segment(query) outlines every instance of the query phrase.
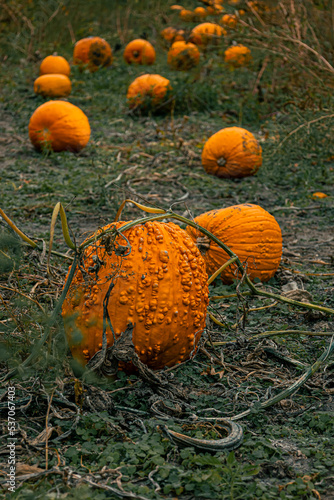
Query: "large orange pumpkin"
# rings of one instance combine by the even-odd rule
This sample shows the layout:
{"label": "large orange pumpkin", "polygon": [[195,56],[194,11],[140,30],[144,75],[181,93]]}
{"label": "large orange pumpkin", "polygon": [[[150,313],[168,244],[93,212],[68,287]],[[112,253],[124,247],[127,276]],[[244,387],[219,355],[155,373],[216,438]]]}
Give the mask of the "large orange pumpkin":
{"label": "large orange pumpkin", "polygon": [[70,65],[64,57],[56,55],[50,55],[43,59],[40,65],[39,71],[40,75],[49,74],[62,74],[68,76],[70,75]]}
{"label": "large orange pumpkin", "polygon": [[217,42],[221,36],[227,34],[226,30],[217,24],[213,23],[206,22],[199,25],[193,28],[190,35],[189,40],[193,43],[200,46],[205,46],[211,43]]}
{"label": "large orange pumpkin", "polygon": [[177,41],[179,42],[174,42],[168,52],[167,61],[170,66],[174,69],[179,70],[186,70],[190,69],[198,64],[200,57],[200,53],[196,45],[191,43],[187,43],[183,41]]}
{"label": "large orange pumpkin", "polygon": [[[274,217],[258,205],[248,204],[242,204],[226,208],[210,211],[195,218],[195,222],[212,233],[231,249],[239,258],[242,263],[247,266],[247,274],[251,280],[257,278],[264,283],[273,277],[281,261],[282,249],[282,236],[280,227]],[[205,260],[207,272],[210,276],[231,258],[214,242],[189,225],[186,230],[197,244]],[[225,284],[229,284],[240,275],[235,264],[222,271],[221,278]]]}
{"label": "large orange pumpkin", "polygon": [[202,153],[202,164],[207,173],[222,178],[240,178],[253,175],[256,173],[262,164],[262,149],[252,133],[240,127],[229,127],[221,130],[210,137],[205,144]]}
{"label": "large orange pumpkin", "polygon": [[111,47],[103,38],[91,36],[80,40],[76,43],[74,47],[73,60],[74,64],[76,64],[82,67],[86,65],[91,72],[95,72],[97,70],[101,67],[105,67],[111,65],[113,60]]}
{"label": "large orange pumpkin", "polygon": [[133,63],[138,64],[150,65],[154,63],[156,55],[155,50],[151,43],[143,39],[135,39],[128,44],[125,49],[123,55],[125,61],[129,64]]}
{"label": "large orange pumpkin", "polygon": [[251,52],[249,48],[240,44],[236,45],[233,45],[227,49],[225,51],[224,55],[224,59],[226,63],[233,67],[239,67],[247,65],[252,59]]}
{"label": "large orange pumpkin", "polygon": [[59,101],[49,101],[38,107],[30,118],[29,127],[29,136],[32,143],[36,149],[51,149],[54,151],[70,151],[77,152],[84,148],[88,142],[90,137],[90,127],[88,119],[81,109],[69,102],[57,100]]}
{"label": "large orange pumpkin", "polygon": [[[104,304],[108,312],[111,324],[117,339],[131,322],[134,326],[132,339],[135,349],[142,362],[154,369],[159,369],[179,363],[189,358],[194,353],[204,327],[208,302],[207,276],[204,261],[198,249],[186,232],[175,224],[152,221],[132,227],[124,232],[126,239],[120,235],[114,237],[105,235],[84,250],[80,265],[77,270],[62,308],[66,333],[73,356],[83,365],[102,347]],[[126,222],[117,222],[100,229],[97,233],[112,227],[120,228]],[[106,333],[109,347],[113,345],[113,335],[108,326]],[[107,303],[103,301],[110,293]],[[128,241],[132,249],[126,246]]]}
{"label": "large orange pumpkin", "polygon": [[147,106],[155,107],[162,102],[170,86],[169,80],[157,74],[146,74],[138,77],[128,86],[127,97],[130,108],[144,108]]}
{"label": "large orange pumpkin", "polygon": [[61,74],[46,74],[37,78],[34,83],[34,92],[41,95],[45,97],[65,97],[71,93],[71,82],[69,78],[65,75]]}

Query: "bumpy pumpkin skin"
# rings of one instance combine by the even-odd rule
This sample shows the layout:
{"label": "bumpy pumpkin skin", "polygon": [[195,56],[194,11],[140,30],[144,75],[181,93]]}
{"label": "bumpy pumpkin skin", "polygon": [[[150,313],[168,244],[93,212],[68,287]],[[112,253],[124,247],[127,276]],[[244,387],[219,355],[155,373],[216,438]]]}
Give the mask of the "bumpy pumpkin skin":
{"label": "bumpy pumpkin skin", "polygon": [[69,78],[65,75],[61,74],[46,74],[37,78],[34,83],[34,92],[45,97],[64,97],[68,96],[71,92],[71,82]]}
{"label": "bumpy pumpkin skin", "polygon": [[[122,257],[116,255],[114,249],[127,244],[123,236],[117,236],[114,245],[111,238],[105,237],[85,249],[82,264],[77,270],[62,308],[65,329],[73,357],[83,365],[102,347],[103,319],[103,300],[112,282],[114,286],[110,294],[107,308],[116,339],[124,332],[129,323],[134,324],[133,341],[135,349],[141,360],[153,369],[160,369],[166,366],[172,366],[189,358],[195,349],[205,325],[206,311],[208,303],[208,287],[204,261],[198,249],[186,232],[174,224],[153,221],[133,227],[124,233],[131,246],[131,252]],[[109,326],[106,332],[109,348],[113,343],[113,336]],[[126,222],[117,222],[102,228],[121,227]],[[77,344],[74,338],[76,330],[81,332],[82,337]]]}
{"label": "bumpy pumpkin skin", "polygon": [[[280,227],[274,217],[258,205],[248,204],[242,204],[226,208],[210,211],[195,218],[195,222],[212,233],[230,248],[239,258],[241,262],[247,264],[247,274],[251,280],[258,278],[263,282],[268,281],[276,272],[281,260],[282,250],[282,236]],[[186,230],[197,244],[202,252],[206,265],[206,270],[210,276],[217,270],[230,258],[227,253],[211,240],[203,244],[203,234],[188,225]],[[223,271],[221,275],[222,282],[229,285],[238,275],[236,266],[232,265]]]}
{"label": "bumpy pumpkin skin", "polygon": [[256,173],[262,164],[262,149],[252,133],[240,127],[229,127],[223,129],[211,136],[205,144],[202,153],[202,164],[207,173],[222,178],[240,178],[253,175]]}
{"label": "bumpy pumpkin skin", "polygon": [[128,44],[125,49],[123,55],[125,61],[129,64],[139,64],[150,65],[155,62],[156,55],[155,50],[151,43],[145,40],[141,39],[135,39]]}
{"label": "bumpy pumpkin skin", "polygon": [[238,68],[236,67],[246,66],[252,59],[251,52],[249,48],[240,44],[238,45],[234,45],[225,50],[224,59],[226,63],[233,67]]}
{"label": "bumpy pumpkin skin", "polygon": [[57,100],[59,101],[49,101],[38,107],[30,118],[29,127],[29,136],[32,143],[37,150],[49,148],[56,152],[63,151],[68,151],[77,152],[84,148],[88,142],[90,137],[90,127],[88,119],[81,109],[69,102]]}
{"label": "bumpy pumpkin skin", "polygon": [[200,46],[205,46],[214,43],[218,41],[222,35],[226,35],[227,34],[226,30],[217,24],[206,22],[208,23],[203,23],[197,26],[192,30],[189,38],[190,42]]}
{"label": "bumpy pumpkin skin", "polygon": [[69,64],[65,58],[61,56],[51,55],[48,56],[41,62],[39,70],[40,76],[46,74],[62,74],[69,77],[71,69]]}
{"label": "bumpy pumpkin skin", "polygon": [[145,108],[145,106],[150,100],[150,103],[153,107],[157,105],[162,101],[170,87],[170,83],[168,79],[156,74],[146,74],[138,77],[132,82],[128,88],[127,95],[128,103],[130,108]]}
{"label": "bumpy pumpkin skin", "polygon": [[196,45],[191,43],[187,43],[182,41],[177,41],[179,42],[174,42],[168,52],[167,61],[171,68],[178,70],[188,70],[198,65],[200,58],[200,53]]}
{"label": "bumpy pumpkin skin", "polygon": [[80,40],[74,46],[73,60],[74,64],[84,67],[86,64],[90,72],[95,72],[101,67],[111,66],[113,60],[112,51],[110,45],[103,38],[91,36]]}

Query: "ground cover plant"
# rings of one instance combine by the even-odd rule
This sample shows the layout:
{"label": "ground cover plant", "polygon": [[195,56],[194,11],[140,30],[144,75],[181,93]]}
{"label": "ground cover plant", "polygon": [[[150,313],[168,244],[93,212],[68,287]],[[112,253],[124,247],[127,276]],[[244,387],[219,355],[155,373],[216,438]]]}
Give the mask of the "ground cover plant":
{"label": "ground cover plant", "polygon": [[[35,498],[248,499],[334,499],[333,331],[334,288],[333,179],[334,4],[329,0],[291,0],[259,2],[241,1],[209,2],[183,1],[183,15],[170,1],[102,0],[97,2],[0,0],[1,51],[0,96],[0,390],[1,446],[0,487],[5,498]],[[267,282],[254,281],[256,293],[248,286],[245,277],[226,285],[218,276],[210,285],[206,326],[194,358],[160,371],[148,371],[140,365],[131,373],[120,372],[109,378],[84,370],[72,357],[66,338],[59,302],[74,253],[65,242],[60,221],[50,224],[55,205],[64,207],[70,234],[65,238],[78,246],[95,231],[112,222],[123,200],[134,200],[123,208],[122,221],[154,216],[141,210],[138,204],[178,215],[172,221],[182,227],[202,213],[246,203],[260,206],[275,218],[282,231],[283,256],[276,274]],[[56,53],[70,62],[71,94],[64,99],[85,113],[91,130],[89,142],[79,151],[53,151],[49,140],[38,152],[29,141],[28,122],[37,108],[51,99],[33,92],[43,59]],[[209,176],[202,165],[202,151],[207,140],[222,128],[240,127],[252,133],[262,148],[262,164],[254,175],[235,179]],[[159,33],[169,26],[188,43],[193,28],[206,21],[221,26],[227,33],[199,46],[199,63],[187,70],[173,69],[166,58],[173,39],[165,40]],[[72,63],[75,43],[90,36],[101,37],[112,49],[111,64],[91,70]],[[139,106],[130,107],[126,95],[131,82],[147,73],[168,79],[170,87],[157,105],[148,98]],[[235,449],[202,450],[190,440],[182,446],[171,440],[173,431],[192,439],[220,441],[230,432],[220,418],[228,418],[243,428],[243,442]],[[127,64],[123,55],[129,41],[147,39],[155,49],[156,59],[152,65]],[[11,429],[15,429],[15,492],[8,489]],[[225,51],[238,46],[248,47],[247,57],[232,64]],[[6,216],[24,233],[21,237],[10,225]],[[221,21],[225,15],[235,16],[231,23]],[[15,427],[7,418],[15,414]],[[49,253],[50,233],[54,242]]]}

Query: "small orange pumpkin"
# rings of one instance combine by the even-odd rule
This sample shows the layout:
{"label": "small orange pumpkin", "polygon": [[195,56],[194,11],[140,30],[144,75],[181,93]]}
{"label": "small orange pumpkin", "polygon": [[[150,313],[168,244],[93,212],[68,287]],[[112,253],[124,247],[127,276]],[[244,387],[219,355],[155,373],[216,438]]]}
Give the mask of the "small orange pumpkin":
{"label": "small orange pumpkin", "polygon": [[171,6],[170,9],[174,11],[180,11],[184,9],[184,7],[180,5],[175,4]]}
{"label": "small orange pumpkin", "polygon": [[206,18],[208,13],[204,7],[198,6],[200,7],[196,7],[193,12],[195,18],[201,20],[199,19],[204,19]]}
{"label": "small orange pumpkin", "polygon": [[113,60],[111,46],[103,38],[92,36],[80,40],[74,45],[73,62],[83,68],[86,64],[90,72],[95,72],[101,67],[105,67],[111,65]]}
{"label": "small orange pumpkin", "polygon": [[[204,329],[208,302],[208,287],[204,261],[197,247],[187,233],[176,224],[153,221],[143,224],[139,224],[124,232],[125,237],[106,235],[89,246],[83,251],[81,265],[77,269],[62,308],[65,330],[73,357],[83,366],[102,346],[104,306],[106,306],[116,339],[120,337],[130,322],[134,325],[132,337],[135,350],[142,362],[154,369],[160,369],[185,361],[195,352],[197,344]],[[112,346],[115,341],[109,327],[106,332],[108,347]],[[100,229],[97,234],[114,226],[119,229],[126,222],[117,222]],[[132,250],[124,252],[124,246],[129,242]],[[109,301],[104,302],[109,292]]]}
{"label": "small orange pumpkin", "polygon": [[197,45],[201,46],[205,46],[211,43],[217,42],[221,36],[227,34],[226,30],[217,24],[206,22],[208,23],[203,23],[197,26],[192,30],[189,38],[191,42]]}
{"label": "small orange pumpkin", "polygon": [[328,195],[322,192],[315,192],[312,194],[312,198],[317,199],[323,199],[328,197]]}
{"label": "small orange pumpkin", "polygon": [[170,87],[170,81],[167,79],[157,74],[146,74],[138,77],[128,86],[127,97],[130,108],[140,108],[145,109],[147,105],[155,107],[161,103]]}
{"label": "small orange pumpkin", "polygon": [[133,63],[138,64],[150,65],[154,63],[156,56],[155,50],[151,43],[143,39],[135,39],[128,44],[125,48],[123,55],[125,61],[129,64]]}
{"label": "small orange pumpkin", "polygon": [[61,151],[67,151],[78,152],[87,145],[90,137],[90,127],[88,119],[81,109],[69,102],[57,100],[59,101],[49,101],[38,107],[30,118],[29,127],[29,136],[32,143],[37,150],[49,148],[56,152]]}
{"label": "small orange pumpkin", "polygon": [[56,55],[50,55],[43,59],[40,65],[39,72],[40,75],[49,74],[62,74],[68,76],[70,75],[70,65],[64,57]]}
{"label": "small orange pumpkin", "polygon": [[[222,209],[212,210],[195,218],[195,222],[212,233],[231,249],[247,267],[247,274],[252,281],[256,278],[263,282],[268,281],[276,272],[281,260],[282,250],[282,236],[280,227],[275,218],[260,206],[251,204],[242,204]],[[230,259],[227,253],[214,242],[189,225],[186,230],[197,244],[205,260],[207,272],[211,275]],[[241,277],[235,264],[225,269],[221,275],[222,282],[226,284],[232,283],[236,276]]]}
{"label": "small orange pumpkin", "polygon": [[225,50],[224,57],[225,62],[231,66],[235,68],[247,65],[252,59],[251,52],[249,48],[240,44],[238,45],[233,45]]}
{"label": "small orange pumpkin", "polygon": [[160,34],[165,41],[170,43],[174,43],[176,41],[184,41],[184,30],[178,30],[175,28],[171,27],[167,27],[160,32]]}
{"label": "small orange pumpkin", "polygon": [[44,74],[36,79],[34,83],[34,92],[41,95],[45,97],[65,97],[71,93],[71,81],[66,75],[62,74]]}
{"label": "small orange pumpkin", "polygon": [[193,11],[185,9],[183,9],[179,11],[179,15],[180,19],[187,22],[193,22],[195,17]]}
{"label": "small orange pumpkin", "polygon": [[168,52],[167,61],[172,68],[176,70],[188,70],[198,65],[200,57],[200,53],[196,45],[191,43],[187,43],[183,41],[177,41],[179,42],[174,42]]}
{"label": "small orange pumpkin", "polygon": [[256,173],[262,164],[262,149],[252,133],[240,127],[228,127],[219,131],[210,137],[205,144],[202,153],[202,164],[207,173],[222,178],[240,178],[253,175]]}
{"label": "small orange pumpkin", "polygon": [[226,14],[221,18],[220,23],[222,24],[229,27],[230,28],[234,28],[237,26],[238,20],[236,16],[231,14]]}

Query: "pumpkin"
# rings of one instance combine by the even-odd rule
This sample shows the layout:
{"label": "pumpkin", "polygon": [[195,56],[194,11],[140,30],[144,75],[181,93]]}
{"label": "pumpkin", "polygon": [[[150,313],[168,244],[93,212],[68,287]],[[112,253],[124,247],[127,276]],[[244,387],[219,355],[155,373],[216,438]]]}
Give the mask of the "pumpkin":
{"label": "pumpkin", "polygon": [[[174,224],[154,221],[137,225],[125,231],[123,236],[106,235],[84,249],[80,265],[77,269],[62,308],[65,330],[72,353],[75,359],[83,365],[102,347],[104,298],[110,294],[106,307],[116,338],[120,337],[130,322],[134,325],[132,337],[135,350],[142,362],[154,369],[159,369],[179,363],[189,358],[195,350],[205,325],[208,296],[207,276],[204,261],[198,249],[184,229]],[[126,222],[116,222],[101,228],[97,233],[113,227],[120,228]],[[106,333],[109,348],[114,342],[112,331],[108,327]],[[125,246],[128,241],[131,246],[131,251]]]}
{"label": "pumpkin", "polygon": [[148,105],[154,107],[161,104],[167,92],[170,88],[170,84],[169,80],[157,74],[145,74],[138,77],[132,82],[128,88],[127,95],[128,103],[130,108],[140,108],[144,109]]}
{"label": "pumpkin", "polygon": [[220,23],[231,28],[235,28],[237,26],[237,22],[238,22],[236,15],[226,14],[221,18]]}
{"label": "pumpkin", "polygon": [[187,22],[191,22],[193,21],[195,16],[194,15],[193,11],[185,9],[183,9],[179,11],[179,15],[180,19]]}
{"label": "pumpkin", "polygon": [[205,144],[202,153],[202,164],[207,173],[211,175],[215,175],[220,178],[240,178],[253,175],[256,173],[262,164],[262,149],[252,133],[240,127],[227,127],[212,135]]}
{"label": "pumpkin", "polygon": [[174,42],[168,52],[167,61],[172,68],[176,70],[188,70],[195,66],[199,63],[200,53],[196,45],[191,43],[187,43],[183,41],[177,41],[179,42]]}
{"label": "pumpkin", "polygon": [[[247,274],[252,281],[256,278],[263,282],[268,281],[275,273],[281,261],[282,249],[282,236],[280,227],[275,218],[260,206],[252,204],[241,204],[226,208],[214,210],[200,215],[195,218],[195,222],[212,233],[231,249],[247,267]],[[188,226],[186,230],[197,244],[205,260],[207,272],[211,275],[230,259],[227,253],[214,242],[192,227]],[[229,285],[237,277],[241,277],[234,263],[221,273],[222,282]]]}
{"label": "pumpkin", "polygon": [[37,78],[34,83],[34,92],[41,95],[45,97],[65,97],[71,93],[71,81],[66,75],[62,74],[46,74]]}
{"label": "pumpkin", "polygon": [[224,57],[225,62],[234,68],[244,66],[248,64],[252,59],[251,52],[249,48],[240,44],[238,45],[233,45],[225,50]]}
{"label": "pumpkin", "polygon": [[39,72],[40,75],[49,74],[62,74],[68,76],[70,75],[70,65],[64,57],[56,55],[50,55],[43,59],[40,65]]}
{"label": "pumpkin", "polygon": [[133,64],[131,63],[150,65],[154,63],[156,55],[155,50],[151,43],[145,40],[141,39],[135,39],[128,44],[125,49],[123,54],[124,60],[129,64]]}
{"label": "pumpkin", "polygon": [[177,4],[173,5],[169,8],[172,10],[176,11],[180,11],[184,9],[184,7],[180,5],[175,5]]}
{"label": "pumpkin", "polygon": [[111,65],[113,60],[111,46],[103,38],[92,36],[80,40],[75,44],[74,49],[73,58],[74,64],[84,67],[86,64],[90,72],[95,72],[101,67],[105,67]]}
{"label": "pumpkin", "polygon": [[88,142],[90,137],[90,127],[88,119],[81,109],[69,102],[57,100],[58,101],[49,101],[38,107],[30,118],[29,127],[29,136],[32,143],[37,150],[40,150],[48,148],[54,151],[70,151],[77,152],[84,148]]}
{"label": "pumpkin", "polygon": [[196,7],[193,12],[194,13],[194,17],[198,19],[205,19],[208,13],[204,7]]}
{"label": "pumpkin", "polygon": [[160,33],[163,39],[167,41],[172,43],[175,41],[184,41],[184,30],[178,30],[172,27],[168,27],[164,29],[160,32]]}
{"label": "pumpkin", "polygon": [[312,198],[317,199],[323,199],[328,197],[328,195],[322,192],[316,192],[312,194]]}
{"label": "pumpkin", "polygon": [[193,43],[200,46],[205,46],[216,41],[218,41],[221,36],[227,34],[226,30],[217,24],[206,22],[208,23],[203,23],[194,27],[190,34],[189,40]]}

